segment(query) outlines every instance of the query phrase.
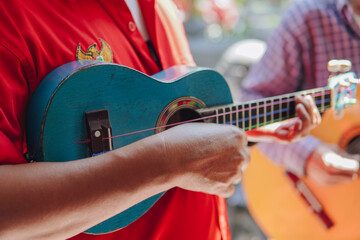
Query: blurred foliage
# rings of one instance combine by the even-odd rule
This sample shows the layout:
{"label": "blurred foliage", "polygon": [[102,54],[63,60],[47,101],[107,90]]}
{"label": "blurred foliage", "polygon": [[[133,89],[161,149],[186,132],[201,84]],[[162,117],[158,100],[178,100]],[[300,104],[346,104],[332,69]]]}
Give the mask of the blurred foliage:
{"label": "blurred foliage", "polygon": [[193,25],[195,21],[202,22],[202,25],[198,23],[197,26],[202,27],[202,29],[196,29],[196,33],[202,32],[207,38],[215,40],[220,40],[224,38],[230,38],[234,37],[239,38],[248,38],[250,37],[262,39],[266,39],[271,31],[279,24],[283,12],[292,0],[173,0],[178,7],[181,13],[184,22],[191,21]]}

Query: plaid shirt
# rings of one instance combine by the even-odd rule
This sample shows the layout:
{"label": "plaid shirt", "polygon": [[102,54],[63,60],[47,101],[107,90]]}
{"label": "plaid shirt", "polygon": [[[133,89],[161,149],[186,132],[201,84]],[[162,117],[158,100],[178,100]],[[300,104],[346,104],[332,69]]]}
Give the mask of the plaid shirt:
{"label": "plaid shirt", "polygon": [[[242,84],[240,101],[284,94],[301,90],[326,86],[329,74],[327,70],[327,62],[332,59],[347,59],[353,62],[352,70],[360,77],[360,29],[353,20],[354,12],[347,0],[304,0],[294,2],[285,13],[281,22],[268,41],[268,48],[260,62],[252,67],[248,75]],[[285,166],[292,171],[300,175],[304,174],[305,161],[321,141],[310,135],[298,143],[287,145],[262,143],[258,146],[275,162]]]}

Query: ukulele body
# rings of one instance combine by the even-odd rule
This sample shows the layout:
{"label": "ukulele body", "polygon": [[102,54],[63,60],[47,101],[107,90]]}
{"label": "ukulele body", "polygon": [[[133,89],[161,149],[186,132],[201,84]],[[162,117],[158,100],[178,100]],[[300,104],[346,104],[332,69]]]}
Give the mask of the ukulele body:
{"label": "ukulele body", "polygon": [[[197,109],[206,106],[224,105],[232,103],[232,98],[228,85],[221,75],[214,71],[208,69],[196,67],[174,66],[151,77],[133,69],[117,64],[87,61],[76,61],[60,66],[43,79],[33,95],[29,106],[27,118],[27,134],[28,152],[32,159],[39,161],[59,162],[76,160],[89,157],[91,154],[87,143],[79,142],[88,138],[85,113],[101,109],[107,109],[113,135],[130,133],[141,130],[154,128],[158,124],[166,124],[164,114],[169,114],[169,104],[173,102],[183,108]],[[108,233],[127,226],[145,213],[161,197],[162,193],[152,197],[105,221],[88,230],[87,233],[96,234]],[[114,149],[119,148],[154,134],[155,129],[112,139]]]}

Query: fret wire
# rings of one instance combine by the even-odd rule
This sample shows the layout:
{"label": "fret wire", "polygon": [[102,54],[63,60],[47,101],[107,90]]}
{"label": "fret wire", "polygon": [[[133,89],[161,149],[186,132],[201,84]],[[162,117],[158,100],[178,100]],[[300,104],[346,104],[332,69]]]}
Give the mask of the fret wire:
{"label": "fret wire", "polygon": [[331,91],[328,95],[329,102],[328,103],[328,107],[331,107],[332,105],[332,97],[333,91]]}
{"label": "fret wire", "polygon": [[315,97],[316,93],[316,90],[314,89],[312,90],[311,91],[311,97],[314,99],[316,108],[318,109],[318,107],[316,103],[316,95]]}
{"label": "fret wire", "polygon": [[310,93],[308,91],[305,91],[300,94],[303,98],[304,97],[306,96]]}
{"label": "fret wire", "polygon": [[217,108],[216,111],[216,123],[219,124],[219,113]]}
{"label": "fret wire", "polygon": [[274,120],[274,109],[273,98],[271,98],[271,121],[273,124]]}
{"label": "fret wire", "polygon": [[242,105],[242,129],[245,129],[245,118],[244,105]]}
{"label": "fret wire", "polygon": [[290,95],[287,95],[287,105],[286,103],[287,107],[287,119],[289,119],[290,109]]}
{"label": "fret wire", "polygon": [[234,108],[234,106],[230,106],[229,109],[229,113],[227,113],[231,116],[229,117],[230,123],[230,125],[233,125],[234,124],[232,118],[233,120],[233,112],[236,111],[232,108]]}
{"label": "fret wire", "polygon": [[266,123],[265,112],[265,108],[267,104],[266,103],[266,99],[265,99],[259,102],[259,127],[265,125]]}
{"label": "fret wire", "polygon": [[232,112],[231,114],[232,110],[232,106],[231,108],[229,107],[230,110],[228,114],[230,114],[230,125],[233,125],[232,116]]}
{"label": "fret wire", "polygon": [[265,98],[264,103],[264,124],[268,123],[267,122],[267,101]]}
{"label": "fret wire", "polygon": [[229,117],[227,113],[226,107],[224,107],[222,108],[223,112],[222,114],[223,116],[223,122],[224,124],[228,124],[229,120],[228,122],[229,118],[228,120]]}
{"label": "fret wire", "polygon": [[[309,94],[314,100],[315,102],[314,90],[310,90],[309,93]],[[316,105],[316,101],[315,104],[316,108],[317,106]]]}
{"label": "fret wire", "polygon": [[331,101],[331,97],[332,91],[329,91],[331,92],[325,95],[325,101],[327,101],[326,99],[328,99],[328,102],[327,106],[324,106],[324,109],[332,106],[330,105],[332,104]]}
{"label": "fret wire", "polygon": [[286,111],[287,107],[287,101],[286,96],[282,96],[281,99],[281,110],[282,108],[281,113],[282,111],[281,119],[279,120],[282,120],[287,117],[287,111],[286,113],[287,109]]}
{"label": "fret wire", "polygon": [[239,109],[237,104],[235,110],[236,108],[236,125],[238,128],[239,126],[240,128],[239,123],[238,113]]}
{"label": "fret wire", "polygon": [[320,113],[322,111],[323,107],[323,90],[319,90],[319,92],[316,92],[318,100],[319,101],[320,101],[319,105],[316,105],[316,106]]}
{"label": "fret wire", "polygon": [[245,105],[242,105],[242,129],[245,129],[245,112],[244,111]]}
{"label": "fret wire", "polygon": [[314,94],[315,96],[314,91],[316,91],[312,89],[311,91],[310,89],[310,96],[314,98],[315,98]]}
{"label": "fret wire", "polygon": [[222,108],[223,114],[223,124],[226,124],[226,112],[225,107]]}
{"label": "fret wire", "polygon": [[314,95],[316,95],[312,89],[311,92],[310,96],[314,99],[315,105],[316,109],[317,107],[316,100],[316,96]]}
{"label": "fret wire", "polygon": [[257,100],[256,105],[257,110],[256,108],[257,115],[256,120],[257,124],[256,124],[258,129],[259,125],[259,103]]}
{"label": "fret wire", "polygon": [[280,97],[279,99],[279,120],[283,119],[282,118],[282,102]]}
{"label": "fret wire", "polygon": [[249,119],[249,112],[250,112],[249,110],[250,104],[246,104],[242,106],[244,107],[243,112],[244,119],[243,117],[244,121],[243,119],[244,123],[244,128],[242,129],[246,130],[249,130],[249,124],[250,126]]}
{"label": "fret wire", "polygon": [[252,113],[251,109],[252,111],[251,106],[253,104],[249,104],[248,110],[249,114],[249,128],[247,129],[251,130],[252,124]]}
{"label": "fret wire", "polygon": [[321,112],[324,112],[325,111],[324,107],[325,101],[324,93],[325,93],[324,87],[321,91]]}
{"label": "fret wire", "polygon": [[[296,115],[296,108],[295,95],[293,95],[292,98],[292,102],[290,103],[294,104],[292,106],[293,107],[292,110],[293,112],[292,113]],[[291,104],[290,107],[291,108]]]}
{"label": "fret wire", "polygon": [[229,117],[229,112],[231,111],[229,107],[225,108],[224,109],[225,116],[224,114],[225,119],[225,123],[227,124],[231,124],[230,117],[231,119],[231,114]]}
{"label": "fret wire", "polygon": [[231,119],[231,125],[234,125],[234,122],[236,126],[236,122],[234,120],[234,115],[233,117],[235,110],[236,112],[235,106],[231,106],[230,109],[230,113],[228,114],[231,114],[230,121]]}

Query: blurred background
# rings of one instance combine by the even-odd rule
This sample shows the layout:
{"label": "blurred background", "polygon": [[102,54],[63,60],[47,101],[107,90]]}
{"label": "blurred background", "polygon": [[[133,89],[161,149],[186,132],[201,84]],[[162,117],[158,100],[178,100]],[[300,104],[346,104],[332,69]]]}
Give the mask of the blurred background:
{"label": "blurred background", "polygon": [[[266,49],[266,41],[280,21],[284,12],[293,0],[173,0],[179,10],[180,15],[184,24],[192,53],[198,66],[213,68],[222,73],[228,82],[233,94],[237,94],[235,90],[241,81],[246,75],[252,65],[260,59]],[[266,240],[266,237],[248,212],[246,205],[246,196],[243,194],[241,185],[238,185],[236,192],[228,201],[229,217],[233,240]]]}

